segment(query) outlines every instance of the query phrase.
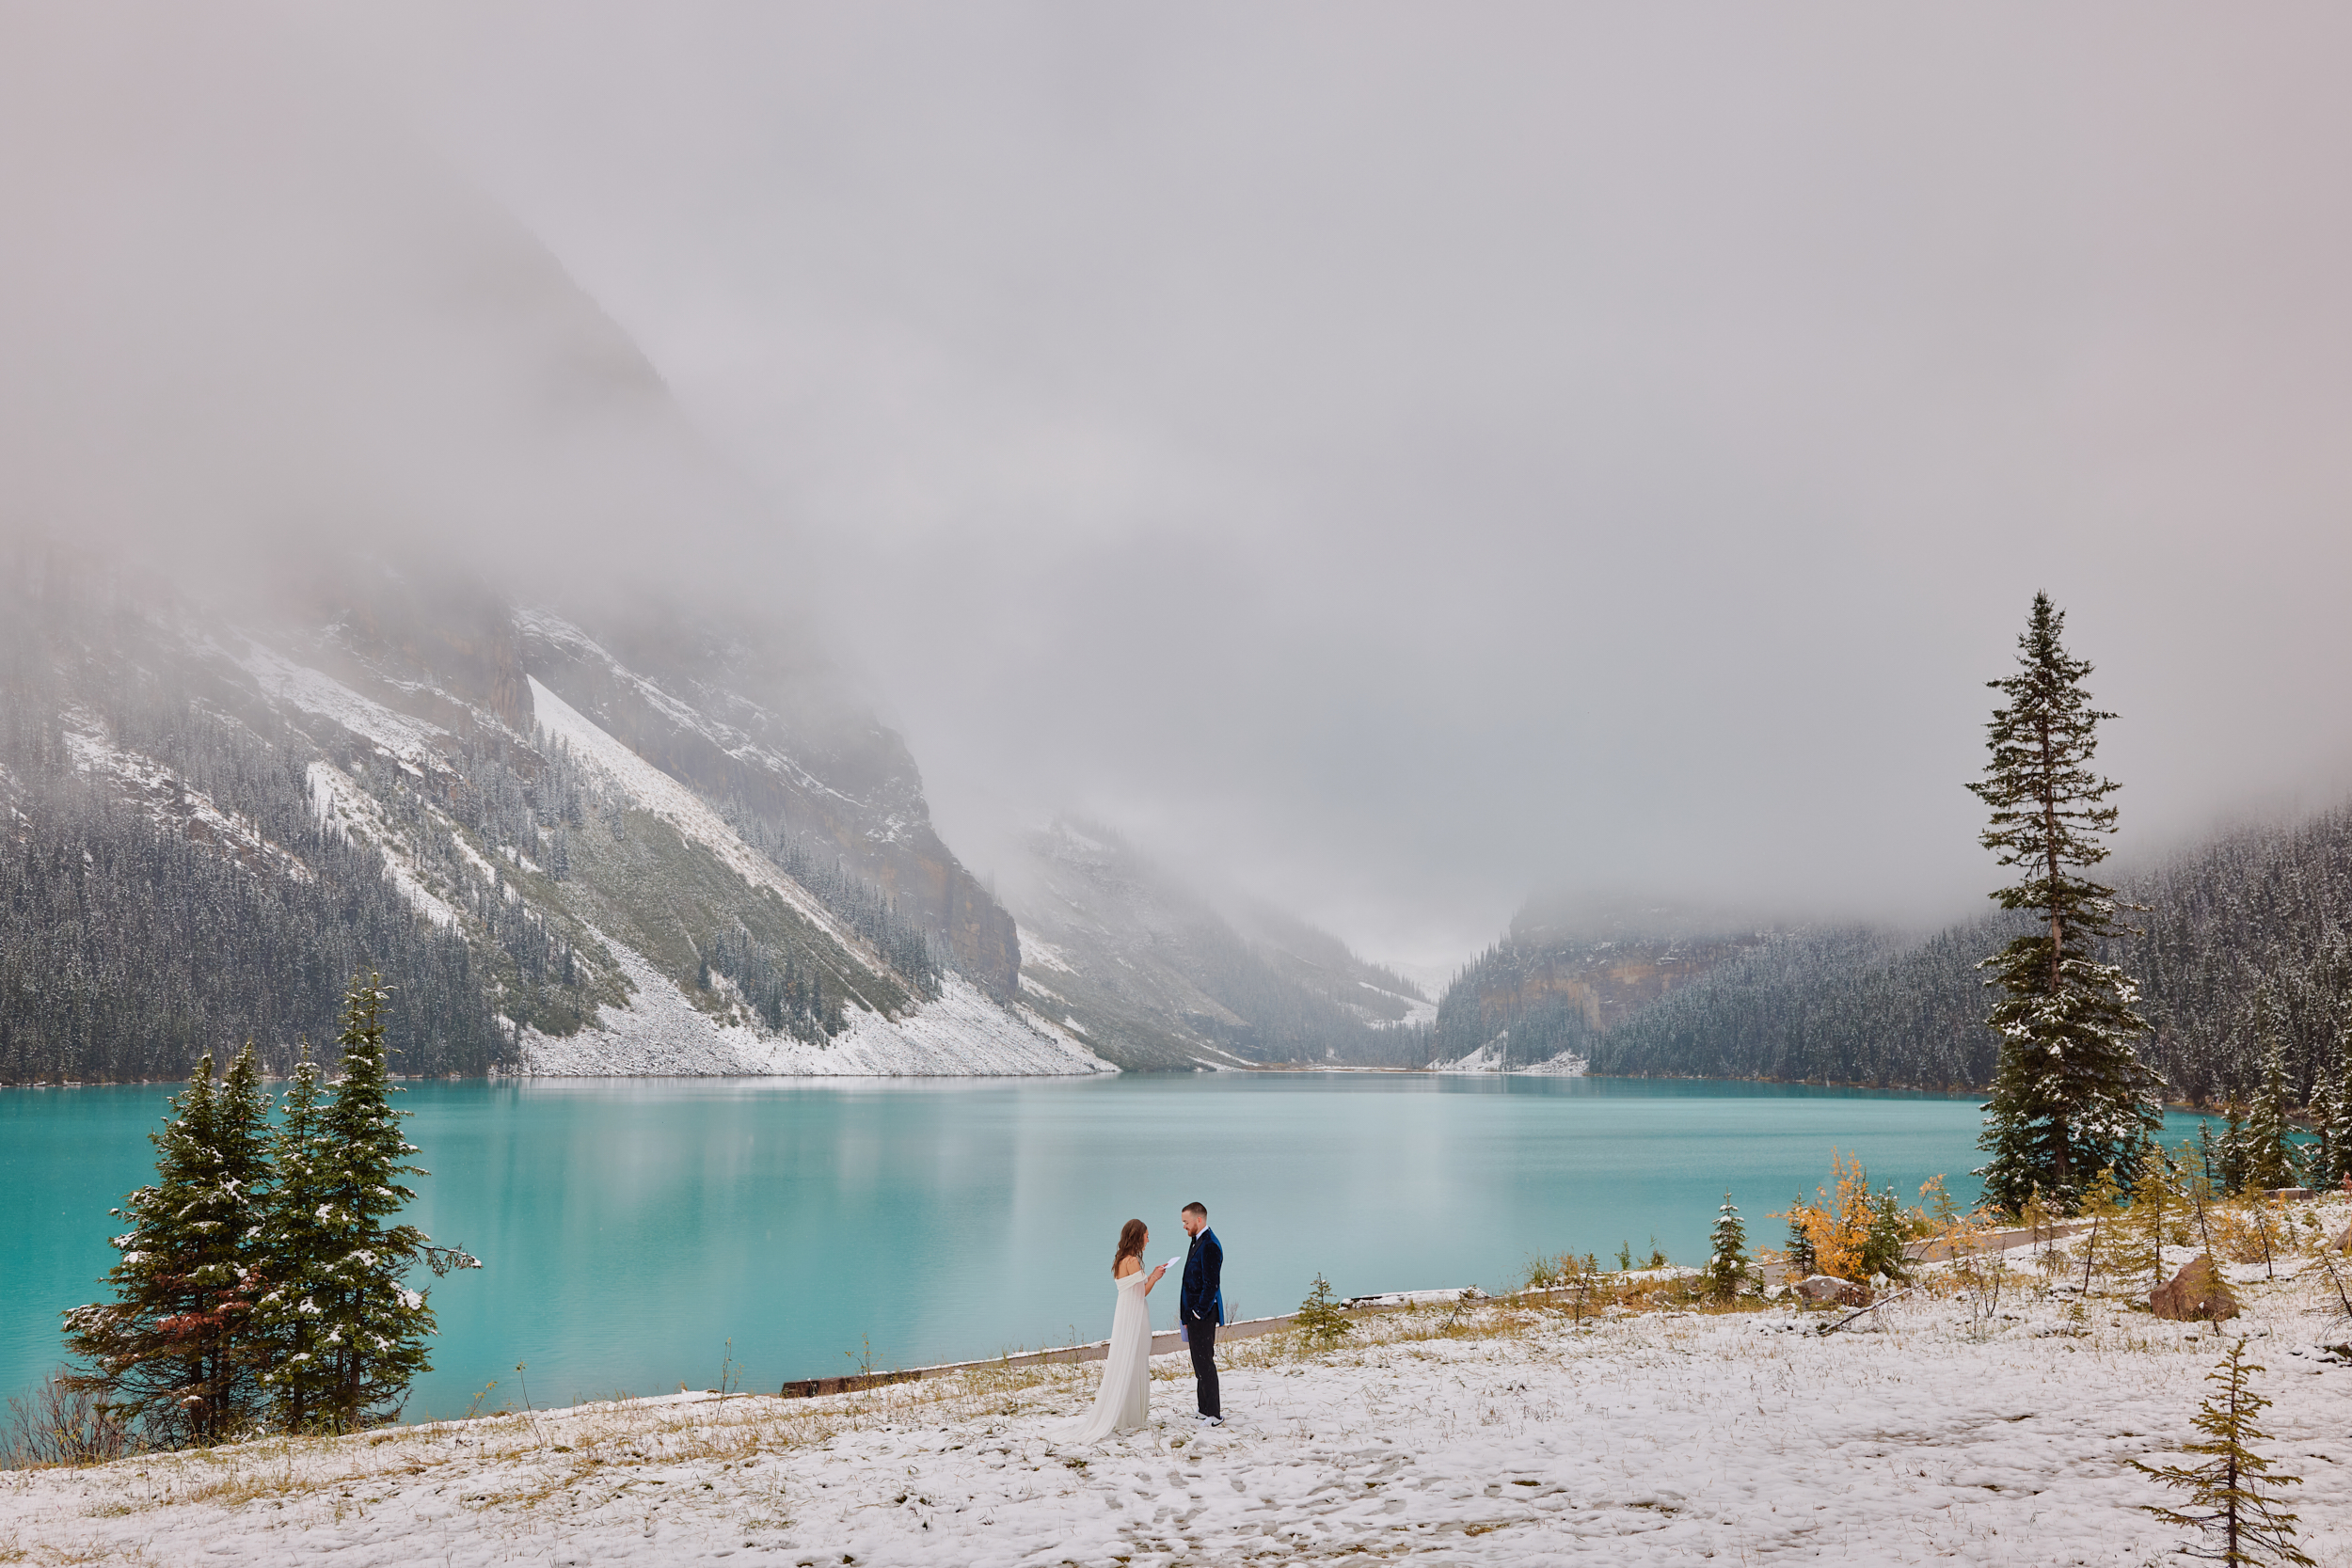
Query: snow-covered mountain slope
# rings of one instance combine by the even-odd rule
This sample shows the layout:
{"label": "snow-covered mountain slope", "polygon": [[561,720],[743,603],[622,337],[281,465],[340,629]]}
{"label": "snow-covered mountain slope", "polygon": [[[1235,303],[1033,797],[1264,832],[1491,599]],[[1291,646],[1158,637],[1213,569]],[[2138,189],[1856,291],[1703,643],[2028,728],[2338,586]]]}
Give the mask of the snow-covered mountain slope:
{"label": "snow-covered mountain slope", "polygon": [[1023,997],[1109,1058],[1131,1067],[1218,1068],[1292,1062],[1419,1066],[1429,1003],[1411,983],[1350,953],[1340,940],[1277,911],[1245,905],[1230,917],[1106,829],[1065,819],[1027,835],[999,882],[1021,925]]}
{"label": "snow-covered mountain slope", "polygon": [[[793,725],[771,712],[755,736],[740,722],[758,704],[737,695],[713,715],[551,612],[516,612],[476,590],[425,593],[386,574],[351,582],[306,619],[235,626],[181,601],[140,614],[104,608],[54,572],[6,620],[9,675],[0,686],[0,750],[16,834],[0,848],[38,895],[10,914],[11,952],[0,956],[0,1078],[169,1076],[252,1034],[275,1059],[289,1056],[296,1036],[331,1039],[334,993],[355,966],[382,969],[407,1018],[394,1041],[408,1070],[846,1074],[1088,1073],[1110,1069],[1071,1030],[1026,1004],[984,942],[969,965],[957,926],[894,897],[859,870],[880,861],[969,905],[987,897],[935,839],[904,749],[869,722],[860,784],[822,737],[796,752]],[[723,750],[739,787],[719,798],[664,767],[663,733]],[[90,993],[60,998],[36,955],[67,940],[92,950]],[[617,736],[554,684],[569,680],[580,700],[632,719],[637,743]],[[272,906],[256,914],[214,885],[230,868]],[[197,1009],[142,976],[190,969]],[[90,1023],[98,1015],[135,1019],[135,1048]],[[710,701],[721,661],[707,655],[692,694]],[[992,900],[961,932],[1012,923]],[[826,811],[797,816],[790,804],[813,793]],[[746,802],[765,778],[767,811]]]}

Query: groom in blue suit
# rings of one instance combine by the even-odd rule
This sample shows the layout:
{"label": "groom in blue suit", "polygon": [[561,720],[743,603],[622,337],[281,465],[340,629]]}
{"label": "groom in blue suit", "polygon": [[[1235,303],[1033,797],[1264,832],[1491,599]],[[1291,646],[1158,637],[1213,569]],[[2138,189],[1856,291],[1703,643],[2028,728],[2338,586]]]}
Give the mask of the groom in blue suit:
{"label": "groom in blue suit", "polygon": [[1208,1227],[1205,1206],[1193,1201],[1183,1208],[1180,1221],[1191,1239],[1182,1278],[1179,1302],[1179,1323],[1185,1336],[1197,1381],[1200,1418],[1205,1425],[1222,1425],[1218,1376],[1214,1358],[1215,1332],[1224,1317],[1221,1291],[1222,1246]]}

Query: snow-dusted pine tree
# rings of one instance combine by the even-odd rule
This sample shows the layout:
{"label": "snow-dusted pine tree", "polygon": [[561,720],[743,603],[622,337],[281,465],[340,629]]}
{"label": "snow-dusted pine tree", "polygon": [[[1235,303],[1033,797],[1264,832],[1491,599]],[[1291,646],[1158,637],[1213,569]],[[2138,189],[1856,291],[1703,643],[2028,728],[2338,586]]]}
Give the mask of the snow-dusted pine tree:
{"label": "snow-dusted pine tree", "polygon": [[2312,1124],[2318,1140],[2306,1150],[2306,1181],[2315,1188],[2334,1187],[2352,1173],[2352,1021],[2339,1026],[2334,1051],[2322,1063],[2311,1107]]}
{"label": "snow-dusted pine tree", "polygon": [[165,1130],[151,1136],[158,1151],[156,1182],[131,1194],[114,1213],[130,1221],[130,1229],[112,1240],[119,1257],[107,1276],[116,1299],[66,1313],[68,1348],[86,1367],[65,1379],[69,1386],[96,1392],[109,1418],[159,1446],[216,1443],[249,1430],[258,1411],[251,1318],[257,1208],[266,1170],[262,1136],[266,1105],[249,1044],[216,1087],[209,1054],[186,1090],[172,1099]]}
{"label": "snow-dusted pine tree", "polygon": [[[2250,1165],[2245,1112],[2234,1100],[2225,1107],[2223,1132],[2209,1152],[2210,1180],[2225,1195],[2239,1192],[2246,1186]],[[2201,1136],[2210,1130],[2208,1124],[2201,1130]]]}
{"label": "snow-dusted pine tree", "polygon": [[2200,1530],[2214,1548],[2184,1554],[2233,1565],[2272,1562],[2315,1568],[2314,1560],[2295,1545],[2296,1514],[2284,1511],[2278,1486],[2300,1483],[2301,1477],[2270,1474],[2271,1463],[2252,1447],[2269,1437],[2256,1422],[2257,1414],[2272,1402],[2251,1391],[2248,1375],[2265,1369],[2244,1360],[2245,1339],[2241,1337],[2206,1379],[2219,1389],[2202,1402],[2192,1422],[2206,1436],[2184,1446],[2184,1451],[2207,1458],[2202,1465],[2153,1466],[2132,1461],[2134,1467],[2185,1492],[2195,1514],[2155,1505],[2145,1509],[2167,1523]]}
{"label": "snow-dusted pine tree", "polygon": [[425,1293],[406,1284],[407,1273],[421,1261],[438,1274],[480,1264],[460,1250],[436,1247],[417,1227],[385,1223],[416,1196],[399,1178],[423,1173],[405,1160],[418,1150],[402,1138],[387,1061],[383,1013],[389,995],[373,975],[355,980],[346,998],[340,1079],[323,1103],[308,1055],[298,1065],[278,1139],[278,1182],[265,1232],[273,1278],[262,1308],[274,1338],[269,1383],[278,1418],[289,1430],[354,1431],[398,1405],[413,1377],[429,1368],[424,1341],[436,1325]]}
{"label": "snow-dusted pine tree", "polygon": [[2295,1150],[2289,1135],[2288,1099],[2283,1043],[2277,1026],[2266,1020],[2262,1034],[2264,1048],[2264,1080],[2249,1107],[2243,1136],[2243,1165],[2239,1187],[2246,1190],[2267,1191],[2296,1185]]}
{"label": "snow-dusted pine tree", "polygon": [[2137,985],[2119,968],[2101,960],[2094,943],[2122,934],[2113,890],[2079,874],[2107,858],[2119,810],[2106,800],[2121,786],[2090,770],[2098,721],[2114,716],[2094,709],[2082,684],[2092,666],[2067,654],[2060,641],[2065,616],[2038,593],[2020,646],[2018,673],[1989,684],[2006,697],[1988,724],[1989,762],[1983,778],[1968,785],[1992,810],[1981,842],[2021,879],[1992,895],[2004,910],[2034,911],[2037,927],[1982,962],[2002,992],[1987,1020],[2002,1042],[1981,1146],[1993,1158],[1979,1173],[1990,1203],[2013,1213],[2040,1187],[2048,1202],[2069,1211],[2100,1167],[2126,1164],[2161,1124],[2157,1077],[2137,1057],[2133,1043],[2149,1031],[2137,1010]]}
{"label": "snow-dusted pine tree", "polygon": [[1751,1289],[1754,1273],[1748,1257],[1744,1223],[1727,1190],[1711,1232],[1709,1257],[1701,1274],[1707,1294],[1718,1302],[1731,1302]]}

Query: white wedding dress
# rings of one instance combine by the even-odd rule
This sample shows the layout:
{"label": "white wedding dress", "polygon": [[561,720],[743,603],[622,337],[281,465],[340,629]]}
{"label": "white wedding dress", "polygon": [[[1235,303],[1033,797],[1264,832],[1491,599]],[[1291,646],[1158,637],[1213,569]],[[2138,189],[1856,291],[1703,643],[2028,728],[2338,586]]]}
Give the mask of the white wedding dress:
{"label": "white wedding dress", "polygon": [[1116,1281],[1117,1304],[1108,1352],[1097,1398],[1089,1416],[1069,1433],[1068,1441],[1095,1442],[1115,1433],[1142,1428],[1148,1424],[1149,1366],[1152,1334],[1145,1283],[1151,1275],[1141,1269]]}

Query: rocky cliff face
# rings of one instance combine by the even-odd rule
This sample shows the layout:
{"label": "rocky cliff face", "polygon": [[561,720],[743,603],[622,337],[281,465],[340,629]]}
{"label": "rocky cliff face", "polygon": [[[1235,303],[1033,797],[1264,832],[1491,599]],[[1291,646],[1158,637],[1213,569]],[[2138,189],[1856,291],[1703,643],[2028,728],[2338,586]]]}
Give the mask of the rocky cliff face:
{"label": "rocky cliff face", "polygon": [[1692,979],[1752,946],[1737,941],[1633,940],[1550,946],[1523,942],[1518,962],[1481,973],[1470,984],[1480,1018],[1501,1030],[1510,1019],[1548,1005],[1563,1005],[1574,1010],[1593,1032],[1601,1032]]}
{"label": "rocky cliff face", "polygon": [[1658,908],[1565,910],[1537,902],[1522,910],[1503,940],[1466,966],[1439,1001],[1433,1049],[1439,1058],[1456,1059],[1488,1048],[1511,1066],[1527,1066],[1563,1054],[1588,1055],[1596,1038],[1680,987],[1759,945],[1769,934],[1762,927],[1732,917]]}

